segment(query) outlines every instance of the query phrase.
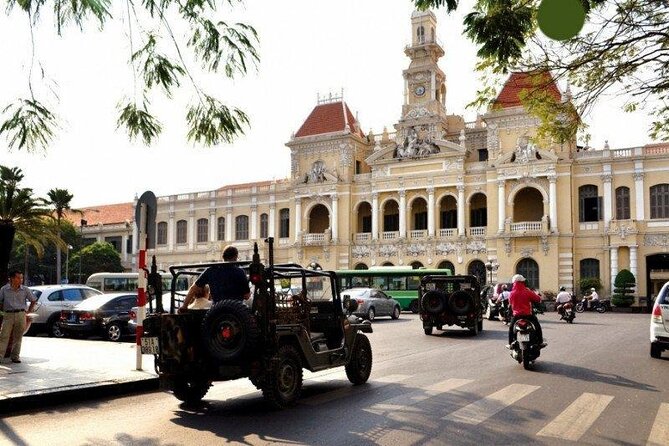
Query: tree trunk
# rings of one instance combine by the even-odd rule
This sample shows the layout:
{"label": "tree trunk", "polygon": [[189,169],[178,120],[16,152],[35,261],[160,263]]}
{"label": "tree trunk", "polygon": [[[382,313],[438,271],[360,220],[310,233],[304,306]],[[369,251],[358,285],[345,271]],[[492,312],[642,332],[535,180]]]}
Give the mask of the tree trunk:
{"label": "tree trunk", "polygon": [[8,269],[15,232],[15,227],[13,223],[14,222],[0,221],[0,286],[6,284],[8,279]]}
{"label": "tree trunk", "polygon": [[29,269],[29,252],[30,246],[27,244],[25,244],[24,265],[24,284],[30,284]]}

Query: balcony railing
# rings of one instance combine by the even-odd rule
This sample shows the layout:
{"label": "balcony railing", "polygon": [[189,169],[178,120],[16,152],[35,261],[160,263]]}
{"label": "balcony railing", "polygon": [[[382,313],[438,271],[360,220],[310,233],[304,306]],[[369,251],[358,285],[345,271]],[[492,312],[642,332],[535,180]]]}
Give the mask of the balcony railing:
{"label": "balcony railing", "polygon": [[468,229],[469,236],[478,237],[485,236],[486,234],[486,227],[472,227]]}
{"label": "balcony railing", "polygon": [[418,239],[427,238],[427,230],[411,230],[410,233],[410,238],[414,239]]}
{"label": "balcony railing", "polygon": [[325,240],[325,234],[323,233],[308,233],[303,235],[303,243],[307,245],[318,244],[322,244]]}
{"label": "balcony railing", "polygon": [[455,237],[457,234],[457,228],[445,228],[439,230],[439,236],[442,237]]}
{"label": "balcony railing", "polygon": [[354,237],[355,242],[366,242],[371,240],[372,233],[356,233]]}
{"label": "balcony railing", "polygon": [[399,238],[399,231],[386,231],[381,233],[381,239],[384,240],[391,240]]}
{"label": "balcony railing", "polygon": [[279,245],[289,245],[290,243],[290,238],[279,238]]}
{"label": "balcony railing", "polygon": [[530,221],[528,222],[519,222],[510,224],[510,228],[511,232],[515,233],[538,232],[542,231],[542,221]]}

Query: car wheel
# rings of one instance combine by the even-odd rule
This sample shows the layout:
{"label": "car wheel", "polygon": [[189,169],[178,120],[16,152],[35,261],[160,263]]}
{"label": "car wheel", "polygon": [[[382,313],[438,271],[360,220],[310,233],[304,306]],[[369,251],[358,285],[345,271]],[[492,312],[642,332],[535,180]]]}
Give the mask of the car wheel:
{"label": "car wheel", "polygon": [[393,311],[391,318],[395,320],[399,319],[401,311],[400,307],[398,306],[396,306]]}
{"label": "car wheel", "polygon": [[60,326],[59,317],[59,313],[55,314],[48,319],[47,326],[47,332],[49,337],[63,338],[65,335]]}
{"label": "car wheel", "polygon": [[478,322],[478,330],[479,332],[483,331],[483,320],[482,320]]}
{"label": "car wheel", "polygon": [[210,384],[207,380],[202,377],[196,375],[194,376],[180,376],[174,379],[173,392],[175,397],[189,405],[193,405],[199,403],[208,391]]}
{"label": "car wheel", "polygon": [[427,312],[433,314],[437,314],[442,312],[444,308],[444,304],[445,296],[442,292],[434,290],[426,292],[423,296],[421,300],[422,308]]}
{"label": "car wheel", "polygon": [[374,307],[370,307],[368,310],[367,314],[367,318],[370,322],[374,320],[375,318],[375,311]]}
{"label": "car wheel", "polygon": [[350,358],[345,367],[347,377],[352,384],[357,385],[365,383],[368,379],[371,373],[372,365],[372,352],[369,340],[364,334],[357,334],[354,343]]}
{"label": "car wheel", "polygon": [[433,327],[424,327],[424,331],[425,335],[431,335],[433,332]]}
{"label": "car wheel", "polygon": [[479,333],[479,325],[477,321],[472,327],[469,327],[470,332],[475,336],[477,336]]}
{"label": "car wheel", "polygon": [[409,309],[413,314],[417,314],[419,311],[419,303],[417,299],[413,299],[415,300],[412,300],[409,306]]}
{"label": "car wheel", "polygon": [[107,340],[115,342],[120,340],[122,336],[122,330],[118,323],[112,323],[107,327],[106,332],[106,336]]}
{"label": "car wheel", "polygon": [[202,335],[206,349],[213,358],[223,361],[229,361],[237,359],[253,351],[258,342],[260,334],[256,319],[245,304],[241,301],[235,300],[224,300],[215,304],[204,317],[202,324]]}
{"label": "car wheel", "polygon": [[652,358],[659,359],[661,356],[662,349],[661,348],[657,343],[651,343],[650,350],[650,355]]}
{"label": "car wheel", "polygon": [[293,346],[289,345],[284,345],[279,350],[271,362],[265,380],[263,387],[263,397],[276,408],[281,409],[289,406],[295,403],[299,397],[302,388],[303,376],[302,364],[300,356]]}
{"label": "car wheel", "polygon": [[473,301],[472,297],[467,291],[461,290],[462,291],[457,291],[451,294],[448,300],[448,307],[454,314],[459,316],[464,315],[471,312],[473,308]]}

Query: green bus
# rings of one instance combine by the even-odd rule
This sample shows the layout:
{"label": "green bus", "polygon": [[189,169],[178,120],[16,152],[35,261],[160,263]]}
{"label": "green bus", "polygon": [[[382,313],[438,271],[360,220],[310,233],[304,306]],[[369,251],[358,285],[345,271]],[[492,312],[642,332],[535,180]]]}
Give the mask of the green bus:
{"label": "green bus", "polygon": [[403,311],[409,310],[418,314],[419,308],[417,291],[421,278],[426,275],[452,275],[452,271],[448,269],[432,269],[422,268],[414,269],[409,266],[380,266],[362,270],[336,270],[340,291],[356,287],[369,287],[381,290],[399,302]]}

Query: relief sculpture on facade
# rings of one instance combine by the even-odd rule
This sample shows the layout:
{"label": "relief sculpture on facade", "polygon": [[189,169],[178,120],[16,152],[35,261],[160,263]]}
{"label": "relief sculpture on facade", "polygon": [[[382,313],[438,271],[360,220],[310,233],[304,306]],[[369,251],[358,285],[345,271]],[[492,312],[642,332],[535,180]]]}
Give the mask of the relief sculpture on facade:
{"label": "relief sculpture on facade", "polygon": [[402,144],[398,143],[394,154],[394,158],[402,159],[413,158],[413,159],[426,157],[432,154],[440,152],[440,149],[433,143],[429,137],[421,137],[415,127],[410,127]]}

